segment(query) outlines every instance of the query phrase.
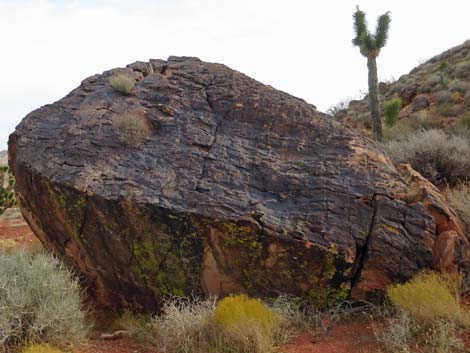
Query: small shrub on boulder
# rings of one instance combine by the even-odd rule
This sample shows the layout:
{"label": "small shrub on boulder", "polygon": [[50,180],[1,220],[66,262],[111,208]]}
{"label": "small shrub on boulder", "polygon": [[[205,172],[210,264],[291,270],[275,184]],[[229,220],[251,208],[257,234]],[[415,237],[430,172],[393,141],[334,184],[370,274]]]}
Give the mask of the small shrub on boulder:
{"label": "small shrub on boulder", "polygon": [[144,117],[137,115],[128,114],[114,118],[114,126],[118,129],[119,133],[119,140],[125,145],[133,147],[136,147],[144,143],[150,134],[150,130],[148,125]]}
{"label": "small shrub on boulder", "polygon": [[126,74],[119,74],[112,76],[109,81],[110,84],[113,89],[124,95],[130,95],[133,90],[135,86],[135,81],[133,78]]}

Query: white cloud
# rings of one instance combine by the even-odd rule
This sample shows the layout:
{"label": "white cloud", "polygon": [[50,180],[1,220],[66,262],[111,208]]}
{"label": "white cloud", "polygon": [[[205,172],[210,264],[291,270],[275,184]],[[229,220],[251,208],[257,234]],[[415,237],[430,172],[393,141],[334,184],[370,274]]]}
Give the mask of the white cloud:
{"label": "white cloud", "polygon": [[419,59],[430,57],[469,38],[468,16],[470,3],[457,0],[418,2],[399,0],[391,2],[372,0],[288,1],[249,0],[227,1],[216,0],[138,1],[105,0],[97,1],[62,1],[56,0],[0,1],[0,30],[2,40],[0,102],[0,149],[3,147],[8,135],[25,114],[39,106],[59,99],[80,83],[85,77],[135,61],[179,55],[197,56],[204,60],[223,63],[265,83],[305,99],[323,109],[343,98],[356,95],[359,91],[367,88],[366,61],[351,44],[352,32],[351,17],[357,3],[367,12],[371,27],[375,25],[375,17],[387,10],[392,10],[392,24],[389,43],[379,58],[379,75],[384,78],[401,76],[415,66]]}

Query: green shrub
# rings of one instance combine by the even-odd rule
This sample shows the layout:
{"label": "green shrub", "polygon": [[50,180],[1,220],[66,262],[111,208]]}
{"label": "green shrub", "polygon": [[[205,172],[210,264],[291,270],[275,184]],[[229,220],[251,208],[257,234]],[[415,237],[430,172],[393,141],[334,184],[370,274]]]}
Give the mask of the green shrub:
{"label": "green shrub", "polygon": [[88,331],[80,295],[80,288],[76,277],[51,256],[43,253],[32,255],[22,252],[0,253],[0,351],[16,350],[26,345],[37,343],[48,343],[60,347],[75,346],[81,344],[86,337]]}
{"label": "green shrub", "polygon": [[465,325],[469,323],[468,318],[468,314],[461,305],[458,296],[458,291],[461,281],[457,276],[451,277],[432,272],[422,272],[404,284],[393,285],[387,289],[387,295],[392,304],[397,308],[409,314],[415,320],[427,324],[431,324],[437,320],[443,320],[457,323]]}
{"label": "green shrub", "polygon": [[384,106],[384,110],[385,122],[387,126],[391,127],[395,125],[398,121],[399,119],[399,114],[402,107],[402,99],[400,98],[393,98],[385,103]]}
{"label": "green shrub", "polygon": [[112,76],[109,81],[110,84],[113,89],[125,95],[130,95],[133,90],[135,86],[135,81],[133,78],[126,74],[118,74]]}
{"label": "green shrub", "polygon": [[0,169],[0,214],[4,212],[7,209],[16,205],[16,199],[14,190],[15,180],[13,176],[10,172],[8,166],[1,166]]}
{"label": "green shrub", "polygon": [[433,129],[434,130],[421,131],[386,143],[385,147],[389,154],[396,163],[407,163],[411,164],[413,168],[435,183],[439,183],[446,182],[452,184],[466,180],[470,177],[470,160],[468,157],[470,154],[470,141],[460,136],[449,135],[442,131]]}
{"label": "green shrub", "polygon": [[119,140],[124,144],[132,147],[136,147],[144,143],[150,134],[150,130],[148,125],[144,117],[136,115],[128,115],[120,116],[116,117],[113,121],[114,126],[118,129],[119,133]]}

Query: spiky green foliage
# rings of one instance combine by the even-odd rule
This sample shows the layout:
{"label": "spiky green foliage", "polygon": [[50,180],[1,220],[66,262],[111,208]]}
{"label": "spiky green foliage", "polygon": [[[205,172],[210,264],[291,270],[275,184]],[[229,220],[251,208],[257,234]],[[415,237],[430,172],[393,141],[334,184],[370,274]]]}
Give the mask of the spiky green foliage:
{"label": "spiky green foliage", "polygon": [[385,103],[384,105],[384,109],[385,123],[390,127],[394,126],[398,121],[399,119],[399,114],[402,107],[402,99],[400,98],[393,98]]}
{"label": "spiky green foliage", "polygon": [[353,16],[353,23],[355,35],[352,41],[354,45],[359,47],[361,54],[366,57],[372,56],[375,57],[379,56],[380,49],[386,45],[388,38],[389,27],[391,22],[390,11],[378,17],[375,34],[370,33],[368,29],[365,13],[357,7],[357,9]]}
{"label": "spiky green foliage", "polygon": [[385,46],[388,38],[389,27],[391,20],[389,11],[378,18],[375,34],[371,34],[368,29],[365,13],[357,7],[356,11],[353,15],[353,24],[355,35],[352,41],[354,45],[359,47],[361,54],[367,58],[368,72],[369,98],[369,104],[372,121],[372,127],[373,137],[377,140],[383,140],[382,123],[380,117],[379,95],[376,58],[379,54],[381,48]]}

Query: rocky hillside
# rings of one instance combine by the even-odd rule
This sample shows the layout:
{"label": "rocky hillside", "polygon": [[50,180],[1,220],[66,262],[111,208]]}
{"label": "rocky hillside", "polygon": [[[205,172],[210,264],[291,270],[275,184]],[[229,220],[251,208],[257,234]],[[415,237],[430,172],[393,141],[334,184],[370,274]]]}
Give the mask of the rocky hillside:
{"label": "rocky hillside", "polygon": [[96,302],[106,306],[156,309],[164,295],[202,294],[223,295],[241,291],[256,296],[269,296],[284,293],[307,297],[320,305],[337,299],[377,299],[388,284],[408,279],[423,268],[454,269],[470,261],[469,245],[458,220],[438,190],[407,166],[397,169],[371,140],[341,125],[306,102],[262,84],[223,65],[202,62],[196,58],[171,57],[166,61],[139,62],[90,77],[63,99],[26,115],[9,140],[10,166],[15,176],[18,201],[26,220],[47,248],[61,256],[81,271]]}
{"label": "rocky hillside", "polygon": [[8,152],[5,150],[1,151],[0,152],[0,166],[7,166],[8,164]]}
{"label": "rocky hillside", "polygon": [[[470,39],[460,45],[432,58],[414,69],[408,74],[402,76],[396,81],[392,83],[380,83],[381,101],[381,107],[386,102],[395,97],[402,98],[402,109],[400,113],[401,123],[391,131],[385,131],[387,138],[412,132],[421,128],[438,128],[452,130],[457,130],[464,133],[470,132]],[[368,112],[368,103],[367,97],[362,100],[351,101],[347,109],[339,112],[335,116],[351,127],[359,128],[367,132],[370,128],[370,116]]]}

